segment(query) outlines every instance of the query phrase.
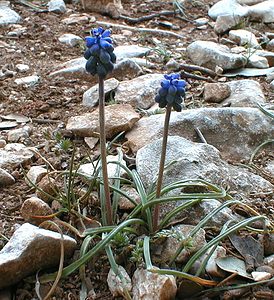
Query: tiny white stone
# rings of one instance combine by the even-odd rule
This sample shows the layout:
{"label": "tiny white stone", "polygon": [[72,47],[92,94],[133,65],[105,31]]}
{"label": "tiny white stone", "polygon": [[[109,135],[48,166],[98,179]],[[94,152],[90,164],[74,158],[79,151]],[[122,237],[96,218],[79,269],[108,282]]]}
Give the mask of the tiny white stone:
{"label": "tiny white stone", "polygon": [[270,273],[266,272],[252,272],[251,274],[254,280],[257,281],[261,281],[269,279],[272,277]]}
{"label": "tiny white stone", "polygon": [[37,82],[38,84],[39,78],[40,80],[39,76],[35,75],[31,75],[33,76],[29,76],[16,79],[15,82],[18,85],[30,85],[28,86],[35,85]]}
{"label": "tiny white stone", "polygon": [[18,64],[17,63],[16,68],[18,71],[24,73],[22,72],[27,72],[30,68],[28,65],[24,64]]}

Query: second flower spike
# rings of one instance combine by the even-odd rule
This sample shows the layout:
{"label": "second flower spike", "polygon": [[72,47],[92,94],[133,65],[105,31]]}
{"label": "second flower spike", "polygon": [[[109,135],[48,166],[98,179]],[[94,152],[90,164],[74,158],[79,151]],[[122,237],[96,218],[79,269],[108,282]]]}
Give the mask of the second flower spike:
{"label": "second flower spike", "polygon": [[158,93],[155,98],[155,102],[159,103],[159,107],[162,108],[166,107],[167,105],[171,105],[175,111],[179,112],[181,111],[183,107],[182,102],[183,104],[183,99],[185,95],[185,91],[186,83],[185,81],[180,79],[180,74],[174,73],[175,74],[164,75],[164,78],[161,83],[161,87],[158,92]]}
{"label": "second flower spike", "polygon": [[110,30],[105,30],[101,27],[92,30],[92,36],[87,37],[85,38],[86,42],[87,49],[84,54],[84,56],[87,60],[86,67],[86,71],[93,75],[97,75],[101,77],[105,78],[109,72],[111,72],[114,68],[114,64],[116,61],[116,57],[114,53],[114,49],[112,44],[112,40],[110,36],[111,32]]}

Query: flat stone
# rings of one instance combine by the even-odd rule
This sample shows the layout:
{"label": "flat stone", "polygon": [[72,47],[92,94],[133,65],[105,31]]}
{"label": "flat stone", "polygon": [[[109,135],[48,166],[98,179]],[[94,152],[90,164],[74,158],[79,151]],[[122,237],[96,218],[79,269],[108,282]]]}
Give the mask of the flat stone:
{"label": "flat stone", "polygon": [[246,58],[241,54],[233,54],[227,46],[218,44],[210,41],[196,41],[192,43],[187,47],[187,53],[193,63],[202,66],[215,70],[216,66],[218,66],[225,70],[235,69],[243,67],[246,63]]}
{"label": "flat stone", "polygon": [[[121,276],[119,276],[115,274],[113,270],[111,268],[110,270],[107,277],[107,281],[109,289],[113,297],[123,296],[124,295],[124,291],[126,290],[130,292],[132,289],[132,285],[131,280],[127,272],[126,271],[122,266],[118,266],[118,271],[119,271],[121,275]],[[123,277],[123,281],[122,282],[121,277],[122,276]]]}
{"label": "flat stone", "polygon": [[247,6],[243,6],[238,3],[238,1],[234,0],[221,0],[223,1],[219,1],[216,3],[209,9],[208,14],[213,20],[216,20],[218,16],[227,15],[232,15],[230,16],[237,15],[243,17],[247,15],[249,11],[249,7]]}
{"label": "flat stone", "polygon": [[[106,133],[107,138],[110,138],[119,133],[123,131],[127,131],[131,129],[135,123],[140,119],[139,114],[135,112],[131,105],[127,104],[114,104],[105,107]],[[83,137],[93,136],[95,133],[99,134],[99,110],[97,109],[91,113],[87,113],[83,115],[69,118],[66,129],[74,133],[75,135]]]}
{"label": "flat stone", "polygon": [[223,107],[224,106],[239,107],[257,107],[257,103],[262,104],[266,102],[260,83],[254,80],[238,80],[234,81],[231,81],[227,83],[226,83],[229,87],[231,91],[231,95],[222,102]]}
{"label": "flat stone", "polygon": [[[83,95],[83,100],[82,104],[85,106],[89,107],[93,107],[97,105],[98,105],[99,99],[99,86],[97,83],[96,85],[87,90]],[[110,79],[106,80],[105,79],[104,85],[105,95],[107,95],[112,91],[116,90],[119,85],[119,81],[117,79],[113,78]]]}
{"label": "flat stone", "polygon": [[274,52],[271,51],[257,50],[254,54],[262,57],[267,59],[269,66],[270,67],[274,67]]}
{"label": "flat stone", "polygon": [[230,30],[229,33],[229,38],[239,44],[245,46],[258,49],[261,49],[261,47],[257,40],[255,35],[251,32],[250,31],[241,29],[236,29],[238,30]]}
{"label": "flat stone", "polygon": [[[226,273],[217,266],[216,262],[217,258],[226,256],[226,249],[221,246],[217,246],[217,247],[212,254],[209,259],[206,265],[206,273],[213,277],[220,277],[222,278],[226,276]],[[211,248],[208,250],[212,250]]]}
{"label": "flat stone", "polygon": [[231,91],[230,86],[224,83],[206,83],[204,86],[204,100],[207,102],[219,103],[230,96],[231,95]]}
{"label": "flat stone", "polygon": [[66,11],[66,6],[64,1],[62,0],[50,0],[50,2],[48,2],[47,7],[48,5],[48,9],[50,12],[61,13],[65,13]]}
{"label": "flat stone", "polygon": [[224,74],[223,75],[227,77],[243,76],[247,77],[264,76],[270,74],[274,72],[274,67],[270,67],[272,68],[261,69],[253,68],[244,68],[232,71],[227,72]]}
{"label": "flat stone", "polygon": [[[17,283],[26,277],[35,273],[40,270],[56,267],[57,269],[60,259],[60,247],[61,237],[59,233],[39,228],[28,223],[24,223],[19,229],[17,229],[9,241],[0,252],[0,289]],[[64,234],[64,239],[65,257],[68,258],[72,256],[76,248],[77,244],[75,240]]]}
{"label": "flat stone", "polygon": [[265,272],[252,272],[251,275],[255,281],[261,281],[270,279],[272,277],[271,273]]}
{"label": "flat stone", "polygon": [[74,34],[66,33],[68,34],[64,34],[57,39],[62,43],[67,45],[73,47],[79,44],[80,41],[82,41],[82,38]]}
{"label": "flat stone", "polygon": [[62,22],[63,23],[67,25],[72,25],[76,24],[89,23],[89,21],[95,21],[95,19],[91,20],[93,19],[90,20],[90,17],[86,14],[81,15],[77,14],[73,14],[68,17],[63,19]]}
{"label": "flat stone", "polygon": [[40,79],[40,77],[36,75],[31,75],[33,76],[29,76],[16,79],[15,80],[14,82],[18,85],[26,85],[30,86],[34,85],[38,83]]}
{"label": "flat stone", "polygon": [[24,64],[16,64],[16,66],[15,66],[17,70],[17,71],[22,73],[27,72],[30,68],[28,65]]}
{"label": "flat stone", "polygon": [[26,199],[23,204],[20,211],[22,216],[26,222],[28,222],[34,225],[39,225],[45,221],[45,219],[41,218],[36,218],[36,216],[47,216],[53,214],[53,212],[49,205],[42,200],[36,197],[33,197]]}
{"label": "flat stone", "polygon": [[47,173],[48,172],[46,168],[39,166],[32,166],[29,170],[27,174],[27,176],[26,183],[31,186],[29,182],[30,181],[34,184],[36,184],[41,181],[41,180]]}
{"label": "flat stone", "polygon": [[28,126],[24,126],[24,127],[16,129],[10,130],[8,133],[8,141],[14,143],[16,143],[23,140],[28,138],[30,130],[29,130]]}
{"label": "flat stone", "polygon": [[29,163],[34,156],[34,153],[27,148],[27,147],[22,144],[14,143],[10,143],[5,146],[5,147],[0,149],[0,167],[6,167],[17,166],[21,164],[25,164]]}
{"label": "flat stone", "polygon": [[267,0],[269,1],[264,1],[254,5],[250,6],[249,9],[248,15],[252,21],[253,20],[259,21],[265,23],[273,23],[274,21],[274,1],[272,0]]}
{"label": "flat stone", "polygon": [[7,6],[5,5],[0,5],[0,26],[4,26],[10,24],[14,24],[20,22],[21,18],[18,13],[17,13],[13,10]]}
{"label": "flat stone", "polygon": [[114,53],[116,54],[117,60],[118,61],[126,58],[141,57],[142,57],[148,54],[151,50],[150,48],[143,47],[136,45],[123,45],[125,46],[121,46],[115,47]]}
{"label": "flat stone", "polygon": [[274,91],[274,80],[270,83],[270,87],[271,91]]}
{"label": "flat stone", "polygon": [[[235,108],[205,108],[184,110],[180,113],[172,112],[170,121],[169,132],[170,135],[178,135],[193,141],[199,141],[195,131],[195,127],[199,128],[209,144],[213,145],[219,150],[224,158],[239,161],[244,160],[248,160],[258,145],[267,140],[273,138],[274,133],[274,129],[271,118],[266,118],[265,114],[256,108],[243,108],[237,107]],[[149,143],[163,136],[162,135],[165,115],[159,114],[141,118],[134,127],[126,136],[129,145],[134,152]]]}
{"label": "flat stone", "polygon": [[238,15],[222,15],[218,16],[214,26],[214,31],[218,34],[222,34],[233,28],[242,22],[244,18]]}
{"label": "flat stone", "polygon": [[140,66],[136,61],[136,59],[132,58],[125,58],[127,59],[123,59],[116,64],[114,65],[114,69],[110,75],[111,76],[121,81],[122,81],[128,78],[132,79],[142,74],[143,74],[142,68]]}
{"label": "flat stone", "polygon": [[148,74],[133,79],[121,82],[117,89],[115,96],[115,100],[120,103],[126,103],[130,104],[135,107],[146,109],[152,106],[155,102],[155,96],[157,91],[160,87],[160,83],[163,78],[163,74]]}
{"label": "flat stone", "polygon": [[48,176],[44,176],[38,183],[38,188],[36,192],[37,197],[46,202],[47,203],[51,203],[53,200],[51,196],[55,196],[58,189],[58,188],[55,183],[55,180],[52,178]]}
{"label": "flat stone", "polygon": [[14,177],[5,170],[1,168],[0,169],[0,188],[2,187],[6,187],[15,183],[15,181]]}
{"label": "flat stone", "polygon": [[270,51],[274,51],[274,38],[272,38],[267,44],[266,49]]}
{"label": "flat stone", "polygon": [[133,296],[132,300],[142,300],[140,299],[149,300],[171,300],[175,299],[175,297],[177,290],[176,282],[175,278],[171,275],[162,275],[155,273],[150,272],[144,269],[137,269],[134,273],[132,280],[133,280],[133,288],[132,292]]}
{"label": "flat stone", "polygon": [[[138,204],[141,203],[141,200],[140,196],[136,190],[136,189],[130,186],[125,185],[121,187],[121,190],[125,193]],[[130,210],[134,209],[135,205],[124,196],[121,195],[118,203],[119,209],[124,210]]]}

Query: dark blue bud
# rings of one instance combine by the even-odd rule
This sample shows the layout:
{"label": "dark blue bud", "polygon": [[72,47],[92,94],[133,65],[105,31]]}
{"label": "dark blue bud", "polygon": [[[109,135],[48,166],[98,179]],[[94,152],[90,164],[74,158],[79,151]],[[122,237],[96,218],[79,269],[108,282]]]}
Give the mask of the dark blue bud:
{"label": "dark blue bud", "polygon": [[99,58],[102,63],[102,64],[106,64],[110,62],[111,58],[108,52],[102,49],[100,49],[100,53]]}

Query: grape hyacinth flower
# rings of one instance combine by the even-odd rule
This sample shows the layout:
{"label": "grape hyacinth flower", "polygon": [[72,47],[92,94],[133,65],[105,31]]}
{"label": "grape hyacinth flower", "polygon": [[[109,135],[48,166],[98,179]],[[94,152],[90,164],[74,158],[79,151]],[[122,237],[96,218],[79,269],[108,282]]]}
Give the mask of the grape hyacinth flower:
{"label": "grape hyacinth flower", "polygon": [[[161,83],[161,87],[158,92],[157,96],[155,98],[155,102],[159,103],[159,107],[162,108],[166,107],[166,111],[164,127],[162,146],[158,176],[157,184],[156,189],[156,199],[160,198],[163,179],[164,168],[166,155],[167,144],[168,134],[168,130],[171,112],[172,107],[175,111],[180,112],[184,106],[182,105],[185,94],[186,81],[180,79],[180,74],[175,74],[164,75],[164,78]],[[156,205],[154,210],[153,219],[153,228],[156,232],[158,228],[159,214],[159,205]]]}
{"label": "grape hyacinth flower", "polygon": [[103,225],[112,225],[113,221],[112,214],[112,208],[110,196],[110,191],[108,178],[107,163],[106,138],[105,127],[105,103],[104,80],[108,73],[114,69],[114,64],[116,61],[116,57],[114,53],[114,49],[112,44],[112,40],[110,36],[111,32],[110,30],[105,30],[101,27],[92,30],[92,36],[86,37],[86,43],[87,49],[84,54],[84,56],[87,60],[86,65],[86,71],[92,75],[98,75],[99,83],[99,115],[100,137],[100,145],[101,161],[104,193],[100,193],[105,196],[100,198],[101,203],[102,219]]}
{"label": "grape hyacinth flower", "polygon": [[184,80],[180,80],[180,74],[176,73],[173,74],[165,75],[164,74],[164,78],[161,83],[161,87],[158,92],[158,94],[155,98],[155,102],[159,103],[159,107],[162,108],[166,107],[167,105],[171,105],[175,111],[180,112],[183,108],[182,104],[185,93],[186,82]]}
{"label": "grape hyacinth flower", "polygon": [[87,49],[84,54],[84,56],[87,60],[86,67],[86,71],[90,74],[105,78],[108,73],[112,71],[114,67],[114,63],[116,62],[116,57],[114,53],[114,49],[112,43],[112,39],[110,38],[111,30],[105,30],[101,27],[92,30],[92,36],[85,37]]}

